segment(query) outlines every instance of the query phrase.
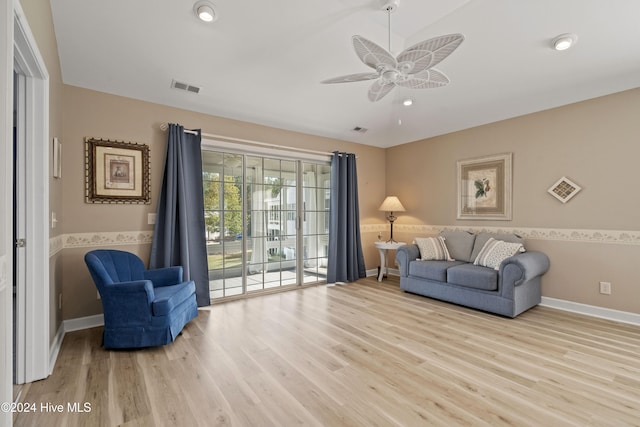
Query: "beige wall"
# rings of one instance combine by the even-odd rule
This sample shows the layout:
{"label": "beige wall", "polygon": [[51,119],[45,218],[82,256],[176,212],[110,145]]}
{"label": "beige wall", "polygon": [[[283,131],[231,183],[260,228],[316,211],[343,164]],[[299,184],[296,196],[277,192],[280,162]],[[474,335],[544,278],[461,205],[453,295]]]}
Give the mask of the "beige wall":
{"label": "beige wall", "polygon": [[[153,225],[147,225],[147,214],[155,211],[163,171],[167,134],[159,128],[162,123],[178,123],[188,128],[201,128],[203,132],[261,141],[280,145],[318,150],[329,152],[337,150],[355,153],[358,157],[360,207],[363,224],[380,224],[385,220],[377,209],[384,196],[385,178],[385,150],[343,141],[296,133],[192,112],[66,85],[64,89],[64,101],[63,112],[64,128],[63,173],[64,178],[63,209],[60,221],[65,234],[153,230]],[[84,154],[84,139],[88,136],[105,139],[129,141],[148,144],[151,152],[152,200],[151,205],[113,205],[85,203]],[[64,249],[62,266],[63,284],[63,318],[68,319],[101,313],[94,286],[85,270],[82,257],[90,248],[83,249]],[[378,264],[377,252],[373,248],[376,232],[363,234],[363,245],[367,268],[376,268]],[[134,251],[146,253],[144,260],[148,258],[148,244],[143,244]]]}
{"label": "beige wall", "polygon": [[[640,155],[639,132],[640,88],[608,96],[391,148],[386,151],[387,191],[399,196],[408,211],[397,220],[400,238],[410,240],[415,236],[408,224],[445,226],[560,229],[619,230],[637,233],[640,229],[640,200],[633,186],[637,179],[637,165]],[[556,240],[545,238],[528,241],[528,247],[545,251],[551,258],[552,268],[543,280],[543,296],[637,313],[640,313],[640,276],[634,264],[640,257],[640,241],[597,242],[598,235],[589,230],[590,237],[576,243],[572,238]],[[509,221],[482,221],[456,220],[456,161],[506,152],[513,152],[513,219]],[[561,203],[547,193],[547,189],[561,176],[566,176],[582,187],[582,191],[566,204]],[[598,281],[611,281],[613,286],[612,296],[599,295]]]}

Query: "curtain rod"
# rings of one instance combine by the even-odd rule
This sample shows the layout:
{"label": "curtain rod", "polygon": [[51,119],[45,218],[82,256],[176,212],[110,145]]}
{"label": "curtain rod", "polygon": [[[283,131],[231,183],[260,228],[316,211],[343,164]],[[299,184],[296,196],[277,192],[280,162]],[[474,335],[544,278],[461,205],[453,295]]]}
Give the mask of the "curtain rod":
{"label": "curtain rod", "polygon": [[[291,150],[313,154],[317,154],[321,155],[332,156],[334,152],[326,152],[295,147],[279,145],[275,144],[258,141],[238,138],[222,135],[206,133],[202,132],[201,135],[204,137],[224,139],[230,141],[239,142],[256,145],[272,148]],[[162,123],[159,128],[163,131],[168,131],[168,123]],[[184,132],[193,134],[197,134],[197,132],[186,129],[185,128]]]}

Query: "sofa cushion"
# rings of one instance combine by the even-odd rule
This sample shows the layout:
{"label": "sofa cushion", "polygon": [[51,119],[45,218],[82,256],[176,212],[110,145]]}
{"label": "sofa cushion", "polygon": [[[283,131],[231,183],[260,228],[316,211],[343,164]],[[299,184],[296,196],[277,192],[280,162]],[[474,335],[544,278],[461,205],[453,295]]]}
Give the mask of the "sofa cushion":
{"label": "sofa cushion", "polygon": [[447,283],[478,289],[487,290],[497,290],[498,286],[498,271],[486,267],[478,266],[468,263],[452,267],[447,270]]}
{"label": "sofa cushion", "polygon": [[474,262],[480,252],[490,237],[494,239],[512,243],[525,243],[523,238],[517,235],[513,234],[493,233],[482,232],[477,234],[469,262]]}
{"label": "sofa cushion", "polygon": [[506,259],[518,253],[526,251],[521,243],[512,243],[494,239],[495,238],[490,238],[485,244],[475,260],[473,265],[477,265],[492,268],[499,271],[500,264]]}
{"label": "sofa cushion", "polygon": [[450,255],[453,259],[468,262],[473,262],[474,258],[470,258],[476,237],[475,234],[465,231],[443,231],[439,234],[445,238],[445,243],[448,249]]}
{"label": "sofa cushion", "polygon": [[420,253],[420,259],[425,260],[436,260],[453,261],[449,253],[443,237],[439,236],[438,237],[420,238],[415,238],[415,241],[418,246]]}
{"label": "sofa cushion", "polygon": [[417,260],[409,263],[409,276],[438,281],[446,282],[447,278],[447,269],[454,266],[465,264],[464,262],[458,261],[427,261]]}
{"label": "sofa cushion", "polygon": [[152,303],[153,316],[163,316],[167,315],[177,306],[188,298],[195,298],[195,285],[193,281],[189,281],[177,285],[173,285],[154,288],[155,298]]}

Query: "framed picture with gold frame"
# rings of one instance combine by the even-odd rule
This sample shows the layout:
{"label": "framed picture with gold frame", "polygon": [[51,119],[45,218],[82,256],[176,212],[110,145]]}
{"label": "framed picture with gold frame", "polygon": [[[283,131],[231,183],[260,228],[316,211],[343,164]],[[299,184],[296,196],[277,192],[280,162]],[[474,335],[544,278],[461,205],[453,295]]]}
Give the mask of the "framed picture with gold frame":
{"label": "framed picture with gold frame", "polygon": [[85,141],[85,202],[90,203],[143,204],[150,204],[150,151],[148,145],[144,144],[107,140],[97,138],[87,137]]}
{"label": "framed picture with gold frame", "polygon": [[512,214],[512,153],[501,154],[466,160],[457,161],[458,191],[458,202],[457,219],[492,220],[511,220]]}

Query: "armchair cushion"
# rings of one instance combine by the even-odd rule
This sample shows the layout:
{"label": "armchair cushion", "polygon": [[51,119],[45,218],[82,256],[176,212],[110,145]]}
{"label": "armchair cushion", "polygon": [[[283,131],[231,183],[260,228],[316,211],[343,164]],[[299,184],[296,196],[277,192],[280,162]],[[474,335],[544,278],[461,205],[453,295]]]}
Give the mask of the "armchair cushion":
{"label": "armchair cushion", "polygon": [[426,279],[446,282],[447,278],[447,270],[453,266],[463,264],[461,261],[420,261],[418,262],[411,262],[409,265],[409,275]]}
{"label": "armchair cushion", "polygon": [[451,257],[458,261],[471,262],[473,261],[471,255],[476,237],[476,235],[466,231],[452,231],[444,230],[439,235],[445,238],[445,242]]}
{"label": "armchair cushion", "polygon": [[514,234],[504,233],[496,233],[480,232],[476,237],[471,255],[469,262],[474,262],[486,243],[490,238],[494,238],[495,240],[499,240],[512,243],[520,243],[524,245],[524,239],[519,236]]}
{"label": "armchair cushion", "polygon": [[453,261],[448,251],[445,240],[442,236],[436,236],[438,237],[416,238],[414,239],[419,248],[421,260],[427,261],[432,260],[449,261]]}
{"label": "armchair cushion", "polygon": [[470,263],[466,263],[461,265],[455,266],[447,270],[447,283],[476,289],[491,290],[497,290],[498,284],[498,271],[486,267],[476,266]]}
{"label": "armchair cushion", "polygon": [[489,238],[475,260],[473,265],[477,265],[492,268],[499,271],[500,264],[506,259],[520,252],[525,252],[524,246],[520,243],[512,243],[494,239],[493,238]]}
{"label": "armchair cushion", "polygon": [[152,303],[153,314],[157,316],[166,316],[181,303],[195,293],[195,285],[193,281],[189,281],[176,285],[163,286],[155,288],[155,298]]}

